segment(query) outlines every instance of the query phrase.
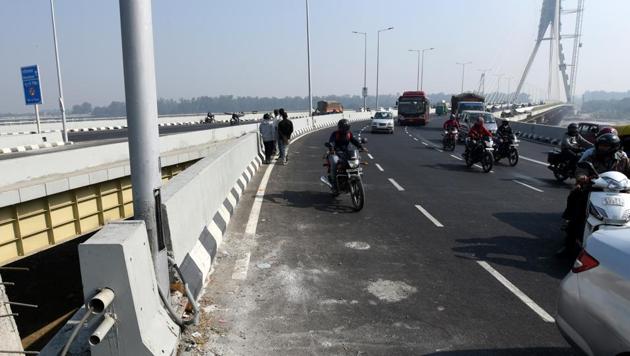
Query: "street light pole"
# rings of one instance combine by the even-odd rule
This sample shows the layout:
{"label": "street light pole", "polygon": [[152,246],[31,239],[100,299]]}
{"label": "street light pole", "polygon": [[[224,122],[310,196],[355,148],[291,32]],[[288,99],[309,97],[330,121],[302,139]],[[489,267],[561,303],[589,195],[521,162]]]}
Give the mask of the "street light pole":
{"label": "street light pole", "polygon": [[462,72],[461,87],[461,91],[463,94],[464,90],[464,84],[465,70],[465,66],[472,63],[472,62],[468,61],[470,62],[466,62],[462,63],[458,62],[455,64],[462,65]]}
{"label": "street light pole", "polygon": [[367,32],[351,31],[355,34],[360,34],[364,36],[364,69],[363,73],[364,75],[364,79],[362,91],[363,101],[363,106],[364,112],[367,111],[367,86],[366,81],[367,75],[366,77],[367,59]]}
{"label": "street light pole", "polygon": [[512,100],[511,85],[511,81],[512,77],[507,77],[508,81],[507,98],[507,102],[508,106],[511,106]]}
{"label": "street light pole", "polygon": [[423,90],[423,77],[424,59],[424,54],[426,51],[430,51],[436,49],[434,48],[424,48],[426,49],[422,49],[421,61],[421,65],[420,84],[420,90]]}
{"label": "street light pole", "polygon": [[61,114],[62,124],[63,138],[64,142],[68,142],[68,139],[66,123],[66,117],[65,106],[63,96],[63,89],[61,73],[60,64],[60,60],[58,50],[56,27],[54,9],[54,0],[50,0],[51,16],[53,35],[55,54],[57,74],[58,83],[59,101],[59,106]]}
{"label": "street light pole", "polygon": [[380,48],[380,33],[386,31],[391,30],[395,27],[387,27],[389,28],[382,29],[377,31],[377,58],[376,79],[376,110],[378,110],[379,105],[379,70]]}
{"label": "street light pole", "polygon": [[497,89],[495,97],[495,102],[500,104],[499,100],[501,96],[500,93],[500,86],[501,80],[504,75],[505,74],[495,74],[495,77],[496,75],[498,79],[497,84]]}
{"label": "street light pole", "polygon": [[420,90],[420,60],[421,52],[423,51],[416,49],[410,49],[407,51],[411,52],[415,52],[417,55],[417,89],[415,90]]}
{"label": "street light pole", "polygon": [[310,22],[309,9],[309,5],[308,0],[305,0],[306,10],[306,23],[307,45],[307,56],[308,78],[308,82],[309,104],[309,116],[314,127],[314,123],[312,118],[313,110],[312,85],[311,87],[311,67],[310,44],[310,37],[309,26]]}

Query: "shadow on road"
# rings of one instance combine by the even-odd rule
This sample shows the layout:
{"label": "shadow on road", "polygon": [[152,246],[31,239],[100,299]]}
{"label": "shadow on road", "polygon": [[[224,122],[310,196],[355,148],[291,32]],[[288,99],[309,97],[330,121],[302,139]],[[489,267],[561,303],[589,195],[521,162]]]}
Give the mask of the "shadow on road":
{"label": "shadow on road", "polygon": [[544,355],[578,355],[573,349],[566,347],[532,347],[530,348],[519,348],[497,349],[460,350],[454,351],[439,351],[432,353],[424,354],[427,356],[468,356],[472,355],[475,356],[521,356]]}
{"label": "shadow on road", "polygon": [[344,194],[334,198],[329,191],[285,191],[281,193],[266,194],[264,199],[269,202],[294,208],[313,208],[322,211],[332,213],[350,213],[354,212],[348,195]]}
{"label": "shadow on road", "polygon": [[448,163],[426,164],[422,166],[429,168],[433,168],[451,171],[466,172],[478,174],[485,174],[481,170],[475,167],[468,168],[463,162],[458,163]]}

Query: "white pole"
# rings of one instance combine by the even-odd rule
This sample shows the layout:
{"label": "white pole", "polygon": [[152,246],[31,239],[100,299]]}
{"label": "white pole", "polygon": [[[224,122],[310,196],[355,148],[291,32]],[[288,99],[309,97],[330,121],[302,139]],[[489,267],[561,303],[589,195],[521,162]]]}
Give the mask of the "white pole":
{"label": "white pole", "polygon": [[423,90],[423,81],[424,55],[425,51],[428,51],[436,49],[434,48],[427,48],[422,50],[421,61],[421,65],[420,84],[420,90]]}
{"label": "white pole", "polygon": [[134,219],[145,221],[154,265],[157,269],[158,239],[158,229],[156,219],[156,196],[161,186],[161,175],[159,151],[159,138],[157,118],[157,101],[155,71],[151,4],[151,0],[119,0],[126,105],[133,200]]}
{"label": "white pole", "polygon": [[364,68],[363,73],[364,78],[362,91],[363,101],[363,108],[364,112],[367,111],[367,77],[366,73],[367,67],[367,32],[352,31],[352,33],[357,34],[363,35],[364,37]]}
{"label": "white pole", "polygon": [[306,4],[306,23],[307,45],[307,56],[308,78],[308,83],[309,105],[309,116],[314,127],[313,117],[312,119],[313,109],[312,87],[311,85],[311,67],[310,44],[310,34],[309,27],[310,25],[309,6],[308,0],[305,0]]}
{"label": "white pole", "polygon": [[38,104],[35,104],[35,110],[36,120],[37,132],[38,134],[41,133],[40,119],[39,106]]}
{"label": "white pole", "polygon": [[54,10],[54,0],[50,0],[51,14],[55,54],[57,73],[58,84],[59,98],[59,105],[61,113],[63,138],[64,142],[68,142],[68,137],[67,133],[66,120],[65,106],[64,101],[62,79],[61,74],[59,53],[58,52],[58,48],[56,28]]}
{"label": "white pole", "polygon": [[420,60],[421,55],[423,58],[424,51],[418,51],[417,56],[417,89],[415,90],[419,91],[420,89],[420,72],[421,68],[420,64],[421,58]]}
{"label": "white pole", "polygon": [[386,31],[391,30],[394,28],[392,27],[388,27],[390,28],[382,29],[377,31],[377,58],[376,79],[376,106],[375,110],[378,110],[379,104],[379,71],[380,49],[380,33]]}

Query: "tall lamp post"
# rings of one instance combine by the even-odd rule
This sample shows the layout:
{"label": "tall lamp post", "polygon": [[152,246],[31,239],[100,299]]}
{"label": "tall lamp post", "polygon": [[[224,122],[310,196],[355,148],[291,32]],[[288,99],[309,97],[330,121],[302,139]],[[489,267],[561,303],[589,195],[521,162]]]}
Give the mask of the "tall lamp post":
{"label": "tall lamp post", "polygon": [[308,78],[308,83],[309,105],[309,116],[314,127],[314,123],[312,118],[313,112],[313,100],[312,96],[311,75],[311,67],[310,44],[310,38],[309,25],[310,21],[309,10],[309,5],[308,0],[305,0],[306,14],[306,24],[307,46],[307,56]]}
{"label": "tall lamp post", "polygon": [[363,101],[363,107],[364,111],[367,111],[367,94],[368,96],[367,89],[366,79],[367,57],[367,32],[352,31],[352,33],[357,34],[363,35],[364,37],[364,72],[363,70],[364,78],[362,91]]}
{"label": "tall lamp post", "polygon": [[376,79],[376,110],[378,110],[379,104],[379,70],[380,48],[380,33],[386,31],[388,31],[394,29],[394,27],[387,27],[389,28],[382,29],[377,31],[377,58]]}
{"label": "tall lamp post", "polygon": [[57,38],[55,18],[54,11],[54,0],[50,0],[51,16],[53,35],[55,54],[57,74],[58,83],[59,101],[59,105],[61,114],[62,124],[63,138],[64,142],[68,142],[68,139],[66,123],[66,117],[65,106],[63,96],[63,89],[61,73],[60,64],[60,60],[58,50]]}
{"label": "tall lamp post", "polygon": [[417,90],[423,90],[423,79],[424,57],[424,53],[427,51],[433,50],[436,48],[426,48],[421,50],[417,49],[411,49],[408,51],[412,52],[416,52],[418,55],[418,63],[417,84]]}
{"label": "tall lamp post", "polygon": [[462,67],[462,72],[461,87],[461,91],[463,94],[464,88],[464,84],[465,70],[465,66],[472,63],[472,62],[468,61],[470,62],[462,62],[464,63],[458,62],[455,64],[463,66]]}

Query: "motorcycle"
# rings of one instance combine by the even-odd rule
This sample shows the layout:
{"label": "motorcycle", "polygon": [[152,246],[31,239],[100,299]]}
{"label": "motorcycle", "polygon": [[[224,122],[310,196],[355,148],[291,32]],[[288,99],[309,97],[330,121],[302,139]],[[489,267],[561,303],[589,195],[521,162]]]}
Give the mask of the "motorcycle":
{"label": "motorcycle", "polygon": [[507,158],[510,166],[514,166],[518,163],[519,157],[519,153],[518,151],[519,141],[513,134],[508,137],[499,136],[495,142],[494,159],[496,163],[503,158]]}
{"label": "motorcycle", "polygon": [[230,120],[230,126],[237,125],[239,125],[240,121],[239,115],[233,114]]}
{"label": "motorcycle", "polygon": [[559,150],[556,150],[548,152],[547,160],[549,164],[548,168],[553,172],[554,176],[558,182],[563,182],[567,179],[575,176],[576,166],[571,161],[564,153]]}
{"label": "motorcycle", "polygon": [[[362,165],[367,165],[362,161],[358,150],[355,149],[346,151],[346,160],[340,160],[337,166],[336,178],[337,194],[342,193],[350,195],[354,210],[359,211],[364,207],[365,201],[365,193],[362,180],[363,170]],[[334,152],[329,142],[324,145],[329,149],[324,156],[325,161],[324,166],[328,166],[329,174],[326,176],[321,176],[320,181],[329,187],[332,192],[333,186],[331,180],[329,158]],[[368,141],[364,138],[360,140],[363,144]]]}
{"label": "motorcycle", "polygon": [[485,174],[492,170],[494,158],[493,155],[494,148],[493,147],[493,141],[491,137],[485,137],[481,140],[477,140],[475,141],[469,138],[466,138],[466,142],[467,150],[462,155],[465,160],[466,166],[470,167],[477,162],[481,163],[482,169]]}
{"label": "motorcycle", "polygon": [[457,129],[453,127],[449,127],[449,129],[445,131],[444,130],[442,144],[443,142],[443,149],[446,151],[454,151],[458,137],[458,131]]}
{"label": "motorcycle", "polygon": [[215,115],[210,113],[208,113],[208,114],[204,120],[203,119],[203,123],[210,124],[214,123],[215,121]]}
{"label": "motorcycle", "polygon": [[596,232],[600,234],[613,233],[620,233],[617,231],[606,231],[609,230],[625,230],[626,236],[630,235],[630,179],[620,172],[611,171],[600,174],[598,175],[591,162],[579,162],[578,166],[586,168],[591,172],[590,190],[588,202],[588,212],[583,234],[582,247],[586,246],[588,239]]}

